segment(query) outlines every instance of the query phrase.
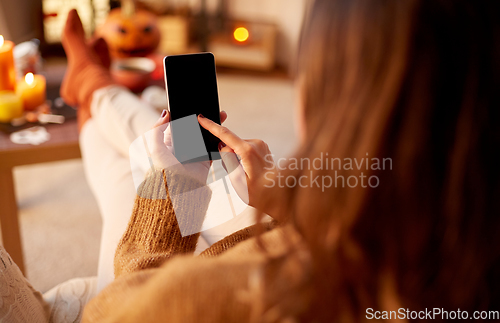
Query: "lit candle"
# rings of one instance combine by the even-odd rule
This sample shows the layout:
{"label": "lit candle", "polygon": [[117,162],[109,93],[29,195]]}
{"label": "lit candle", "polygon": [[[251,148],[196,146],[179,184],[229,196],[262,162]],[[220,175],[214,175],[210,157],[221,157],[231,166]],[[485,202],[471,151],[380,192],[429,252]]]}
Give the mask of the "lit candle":
{"label": "lit candle", "polygon": [[15,118],[21,117],[23,113],[23,109],[22,102],[21,98],[12,91],[0,91],[0,122],[9,122]]}
{"label": "lit candle", "polygon": [[25,110],[33,110],[44,103],[46,100],[46,80],[44,76],[40,75],[35,75],[32,73],[27,73],[24,79],[19,81],[17,85],[16,93],[21,97]]}
{"label": "lit candle", "polygon": [[13,91],[15,90],[16,82],[16,78],[14,64],[13,50],[14,46],[13,42],[9,41],[5,41],[3,36],[0,34],[0,91],[4,90]]}

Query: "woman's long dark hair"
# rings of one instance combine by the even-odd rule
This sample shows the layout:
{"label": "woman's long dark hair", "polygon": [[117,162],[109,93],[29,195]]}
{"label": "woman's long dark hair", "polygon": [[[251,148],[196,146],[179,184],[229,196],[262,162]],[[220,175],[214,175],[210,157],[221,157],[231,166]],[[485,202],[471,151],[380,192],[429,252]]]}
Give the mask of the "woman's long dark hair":
{"label": "woman's long dark hair", "polygon": [[[284,177],[327,176],[339,180],[323,192],[322,187],[275,187],[266,202],[278,218],[286,218],[300,233],[311,255],[312,267],[312,300],[302,319],[315,322],[356,321],[365,318],[367,308],[378,310],[397,310],[401,307],[416,311],[435,307],[450,311],[500,310],[500,111],[500,1],[432,0],[316,0],[313,5],[303,31],[299,56],[299,76],[303,84],[303,98],[306,138],[293,157],[298,159],[331,158],[369,160],[370,167],[342,167],[333,169],[288,169],[281,172]],[[354,187],[343,184],[340,177],[358,177],[358,185]],[[376,159],[386,161],[385,171],[372,166]],[[365,176],[365,187],[360,184],[360,176]],[[372,187],[366,182],[372,175]]]}

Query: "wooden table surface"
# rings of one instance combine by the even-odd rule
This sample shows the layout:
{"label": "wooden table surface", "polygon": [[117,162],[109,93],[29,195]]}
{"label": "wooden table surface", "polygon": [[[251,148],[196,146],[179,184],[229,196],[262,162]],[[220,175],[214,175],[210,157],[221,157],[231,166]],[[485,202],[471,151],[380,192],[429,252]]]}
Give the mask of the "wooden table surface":
{"label": "wooden table surface", "polygon": [[[8,134],[0,133],[0,223],[3,243],[4,247],[22,271],[24,272],[24,262],[18,216],[18,212],[13,175],[13,168],[17,166],[39,163],[57,161],[77,158],[81,157],[78,141],[78,133],[76,119],[71,119],[60,125],[52,124],[44,126],[50,135],[50,139],[46,142],[36,146],[28,144],[23,145],[13,143],[10,139]],[[31,180],[36,181],[36,177]]]}

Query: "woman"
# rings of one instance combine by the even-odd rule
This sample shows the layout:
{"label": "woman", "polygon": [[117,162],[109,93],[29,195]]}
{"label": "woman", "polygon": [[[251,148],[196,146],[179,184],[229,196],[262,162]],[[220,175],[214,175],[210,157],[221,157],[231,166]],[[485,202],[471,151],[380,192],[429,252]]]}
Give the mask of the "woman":
{"label": "woman", "polygon": [[[227,144],[221,151],[237,153],[246,172],[251,203],[271,215],[282,224],[257,238],[250,238],[252,230],[236,233],[203,253],[207,260],[183,255],[170,260],[172,254],[193,252],[193,237],[179,237],[169,221],[168,201],[160,207],[154,200],[138,200],[132,220],[118,249],[115,260],[117,279],[86,308],[85,321],[152,321],[164,319],[171,321],[352,321],[398,314],[398,318],[415,319],[414,313],[439,307],[436,319],[452,319],[454,315],[494,315],[499,308],[500,287],[498,281],[500,253],[499,233],[499,155],[494,152],[500,143],[499,120],[499,68],[495,58],[499,56],[499,4],[495,2],[439,1],[340,1],[319,0],[314,2],[301,42],[299,72],[302,107],[298,114],[301,143],[295,154],[296,159],[313,159],[327,154],[340,160],[391,159],[391,169],[371,166],[304,169],[288,167],[280,173],[285,177],[315,176],[376,177],[379,184],[372,187],[333,185],[329,188],[310,185],[264,188],[272,183],[266,175],[266,146],[258,141],[244,141],[228,130],[200,117],[198,122]],[[172,239],[162,245],[156,238],[137,239],[153,229],[138,225],[141,219],[153,217],[159,223],[167,223],[159,233]],[[155,214],[144,212],[149,202],[156,207]]]}
{"label": "woman", "polygon": [[[226,143],[221,151],[240,155],[249,190],[250,203],[275,218],[275,223],[245,229],[218,242],[197,257],[192,256],[198,235],[181,236],[170,199],[158,198],[167,178],[169,193],[199,186],[199,182],[187,175],[161,169],[150,173],[139,190],[132,217],[115,255],[115,280],[87,306],[84,315],[84,322],[237,322],[356,321],[375,318],[426,319],[486,318],[498,319],[500,288],[498,281],[500,258],[500,207],[499,154],[494,153],[500,143],[499,117],[500,69],[496,60],[499,55],[499,3],[492,1],[479,2],[436,0],[381,1],[377,0],[316,0],[313,5],[302,35],[298,74],[302,103],[297,115],[301,143],[287,165],[279,172],[270,171],[267,146],[259,140],[244,141],[231,131],[199,116],[198,123]],[[324,159],[328,155],[321,167],[314,166],[314,159]],[[210,192],[202,193],[192,204],[202,201]],[[279,176],[290,182],[277,186]],[[164,124],[169,119],[167,114],[156,125]],[[198,205],[191,213],[196,215],[202,206]],[[332,179],[319,185],[318,179]],[[392,161],[385,165],[376,161]]]}
{"label": "woman", "polygon": [[[500,155],[493,152],[500,145],[499,105],[498,26],[499,3],[495,2],[441,1],[341,1],[319,0],[314,3],[304,30],[300,50],[299,78],[302,106],[298,114],[299,133],[302,139],[294,158],[312,160],[326,154],[341,160],[392,160],[391,167],[345,167],[304,169],[288,167],[279,174],[285,177],[374,177],[370,185],[331,186],[303,185],[262,188],[273,183],[266,175],[266,146],[258,141],[244,141],[228,130],[199,116],[199,123],[227,144],[221,151],[237,153],[246,172],[251,203],[274,217],[282,224],[257,238],[250,238],[250,230],[230,236],[204,253],[209,259],[198,259],[188,256],[170,258],[172,254],[192,252],[192,237],[178,238],[158,248],[158,240],[139,241],[137,237],[152,230],[138,225],[141,218],[155,216],[159,223],[169,218],[168,211],[158,206],[154,214],[141,214],[140,205],[155,202],[138,200],[133,218],[116,254],[115,267],[118,278],[86,308],[86,321],[152,321],[156,320],[217,322],[226,321],[354,321],[378,317],[413,319],[423,310],[437,308],[435,319],[451,319],[457,315],[494,315],[499,308],[500,204],[497,199],[500,192],[498,168]],[[174,238],[175,228],[160,233]],[[249,239],[236,245],[246,235]]]}

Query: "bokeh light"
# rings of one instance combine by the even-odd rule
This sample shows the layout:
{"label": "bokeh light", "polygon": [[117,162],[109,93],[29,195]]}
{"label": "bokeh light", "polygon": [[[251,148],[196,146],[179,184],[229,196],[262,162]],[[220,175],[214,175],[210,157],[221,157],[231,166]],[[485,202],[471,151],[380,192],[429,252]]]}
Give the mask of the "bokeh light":
{"label": "bokeh light", "polygon": [[239,42],[245,42],[249,37],[249,31],[244,27],[239,27],[235,29],[233,35],[234,35],[234,39]]}

